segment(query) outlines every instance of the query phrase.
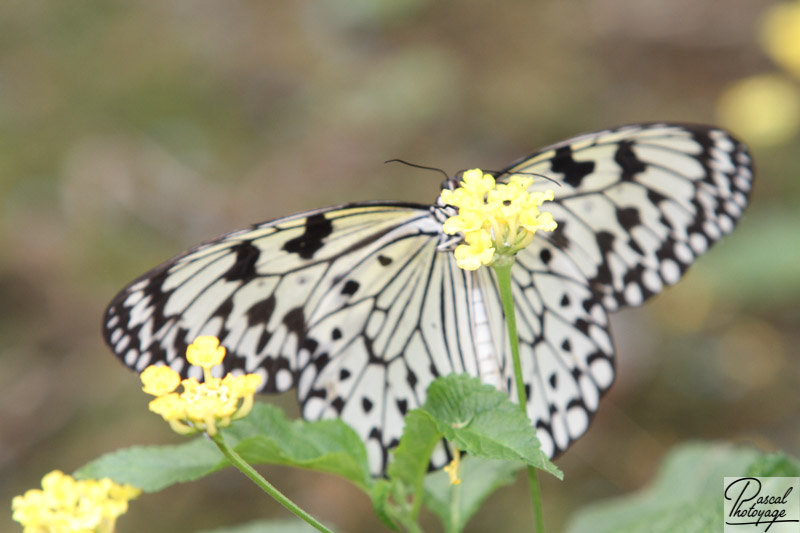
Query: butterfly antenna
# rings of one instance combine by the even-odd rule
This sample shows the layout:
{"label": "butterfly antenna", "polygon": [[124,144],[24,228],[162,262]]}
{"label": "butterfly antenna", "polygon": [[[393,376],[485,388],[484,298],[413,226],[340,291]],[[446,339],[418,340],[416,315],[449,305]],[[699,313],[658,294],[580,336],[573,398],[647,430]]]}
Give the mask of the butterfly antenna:
{"label": "butterfly antenna", "polygon": [[438,172],[444,175],[446,179],[450,180],[450,176],[443,170],[439,168],[420,165],[419,164],[411,163],[401,159],[391,159],[384,162],[385,164],[395,162],[401,163],[411,167],[433,171]]}
{"label": "butterfly antenna", "polygon": [[548,176],[542,174],[530,172],[512,172],[507,170],[502,172],[492,171],[487,171],[497,176],[504,174],[527,175],[532,176],[539,177],[551,182],[561,187],[561,183],[557,180]]}

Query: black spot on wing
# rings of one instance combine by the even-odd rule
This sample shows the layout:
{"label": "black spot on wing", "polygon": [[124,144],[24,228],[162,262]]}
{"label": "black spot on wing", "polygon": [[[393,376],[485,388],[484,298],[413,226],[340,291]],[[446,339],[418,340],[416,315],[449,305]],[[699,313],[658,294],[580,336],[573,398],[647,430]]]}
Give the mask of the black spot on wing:
{"label": "black spot on wing", "polygon": [[276,305],[276,300],[273,294],[269,296],[269,297],[255,304],[249,308],[246,314],[248,323],[248,326],[261,325],[265,325],[269,322]]}
{"label": "black spot on wing", "polygon": [[344,399],[340,397],[336,397],[335,399],[331,401],[331,405],[336,411],[340,416],[345,405]]}
{"label": "black spot on wing", "polygon": [[624,229],[628,231],[634,227],[641,224],[641,221],[639,211],[635,208],[627,207],[629,208],[618,208],[616,212],[617,220]]}
{"label": "black spot on wing", "polygon": [[622,168],[621,180],[631,180],[636,175],[646,170],[646,165],[637,157],[632,148],[634,143],[628,140],[620,142],[616,151],[614,161]]}
{"label": "black spot on wing", "polygon": [[290,333],[294,333],[299,335],[303,335],[305,331],[305,320],[303,311],[301,307],[296,307],[285,314],[283,321]]}
{"label": "black spot on wing", "polygon": [[407,414],[408,410],[408,401],[405,399],[399,399],[401,400],[397,400],[397,406],[400,413],[404,416]]}
{"label": "black spot on wing", "polygon": [[352,280],[348,280],[344,285],[340,293],[347,295],[354,295],[360,286],[358,282]]}
{"label": "black spot on wing", "polygon": [[596,239],[599,247],[601,251],[604,255],[611,253],[613,251],[615,236],[611,233],[607,231],[598,231],[596,234]]}
{"label": "black spot on wing", "polygon": [[569,248],[570,242],[566,235],[566,231],[568,224],[565,220],[558,220],[558,225],[554,230],[545,236],[548,241],[556,247],[563,250]]}
{"label": "black spot on wing", "polygon": [[236,254],[236,260],[229,270],[223,274],[223,278],[228,281],[241,281],[246,282],[252,279],[257,275],[255,268],[261,253],[260,250],[249,241],[245,241],[231,248]]}
{"label": "black spot on wing", "polygon": [[372,410],[373,406],[373,402],[368,399],[368,398],[364,397],[363,399],[362,397],[362,408],[365,414],[367,414]]}
{"label": "black spot on wing", "polygon": [[378,258],[379,263],[383,266],[387,266],[392,263],[392,259],[384,255],[379,255]]}
{"label": "black spot on wing", "polygon": [[555,154],[551,162],[551,167],[553,171],[564,175],[564,181],[571,186],[575,188],[579,187],[585,177],[593,172],[595,168],[595,163],[591,161],[578,162],[574,160],[572,150],[570,146],[566,145],[556,149]]}
{"label": "black spot on wing", "polygon": [[298,255],[303,259],[311,259],[315,254],[324,244],[324,239],[332,233],[333,228],[331,222],[322,214],[316,214],[308,217],[305,222],[305,230],[303,234],[286,242],[282,249],[290,253],[294,253]]}

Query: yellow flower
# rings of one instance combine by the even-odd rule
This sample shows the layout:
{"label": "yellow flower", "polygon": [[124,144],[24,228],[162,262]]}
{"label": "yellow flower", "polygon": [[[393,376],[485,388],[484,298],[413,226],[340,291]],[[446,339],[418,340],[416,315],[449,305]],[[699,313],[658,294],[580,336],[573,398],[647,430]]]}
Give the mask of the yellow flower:
{"label": "yellow flower", "polygon": [[463,172],[461,186],[452,191],[443,189],[440,197],[444,203],[458,208],[458,214],[450,217],[443,223],[443,232],[453,235],[459,233],[464,234],[464,242],[455,249],[456,262],[459,267],[466,270],[475,270],[483,265],[490,265],[500,262],[511,261],[516,253],[531,243],[536,230],[551,231],[557,227],[551,213],[541,213],[539,209],[543,202],[553,200],[553,191],[539,192],[527,192],[534,180],[528,176],[513,175],[504,183],[497,184],[491,174],[484,174],[479,168]]}
{"label": "yellow flower", "polygon": [[129,501],[138,497],[141,491],[129,485],[120,485],[109,479],[95,480],[77,480],[56,470],[44,476],[42,480],[42,490],[36,489],[28,490],[24,495],[14,497],[12,501],[13,519],[23,525],[25,533],[113,533],[117,518],[127,511]]}
{"label": "yellow flower", "polygon": [[797,86],[786,78],[776,74],[767,74],[749,77],[736,82],[724,90],[718,102],[718,115],[722,123],[740,135],[750,144],[767,146],[781,143],[791,139],[800,129],[800,97]]}
{"label": "yellow flower", "polygon": [[760,35],[763,47],[773,60],[795,76],[800,77],[800,2],[780,2],[768,9],[762,20]]}
{"label": "yellow flower", "polygon": [[455,252],[456,261],[459,267],[466,270],[475,270],[482,265],[491,265],[494,258],[495,249],[489,232],[481,229],[477,231],[472,231],[465,233],[465,240],[466,244],[462,244],[456,247]]}
{"label": "yellow flower", "polygon": [[188,346],[186,353],[187,360],[194,365],[200,366],[205,369],[210,369],[214,366],[220,364],[225,357],[226,351],[224,347],[219,345],[219,339],[212,336],[200,336],[195,339],[193,343]]}
{"label": "yellow flower", "polygon": [[169,367],[162,365],[151,365],[141,373],[140,378],[143,384],[143,392],[156,396],[161,396],[175,391],[181,382],[180,375]]}
{"label": "yellow flower", "polygon": [[200,337],[187,348],[187,358],[191,363],[204,367],[204,382],[200,383],[194,377],[179,381],[183,388],[183,392],[173,392],[178,386],[170,387],[178,375],[164,366],[148,367],[141,375],[145,392],[158,396],[149,405],[150,410],[164,418],[177,433],[187,434],[203,431],[212,436],[216,434],[219,427],[226,427],[234,420],[244,417],[251,411],[254,401],[253,397],[262,381],[261,376],[254,374],[239,376],[229,374],[222,378],[216,378],[211,375],[210,368],[221,363],[226,352],[215,337]]}

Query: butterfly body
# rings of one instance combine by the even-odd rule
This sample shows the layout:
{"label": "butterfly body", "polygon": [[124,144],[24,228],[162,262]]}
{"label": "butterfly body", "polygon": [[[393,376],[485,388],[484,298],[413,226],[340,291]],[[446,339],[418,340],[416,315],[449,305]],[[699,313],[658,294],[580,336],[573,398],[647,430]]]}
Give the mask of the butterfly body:
{"label": "butterfly body", "polygon": [[[264,380],[263,392],[280,392],[296,387],[304,418],[342,417],[366,440],[373,470],[380,473],[401,433],[405,414],[423,402],[428,384],[439,375],[468,372],[516,397],[503,314],[491,269],[465,271],[456,266],[452,251],[460,240],[442,232],[442,222],[456,211],[439,198],[431,205],[390,202],[364,202],[321,209],[278,219],[218,237],[170,260],[131,283],[110,303],[104,322],[105,339],[125,364],[141,372],[148,364],[165,363],[185,375],[201,375],[184,360],[185,347],[198,335],[216,335],[228,349],[225,371],[260,372]],[[731,231],[746,205],[752,180],[752,167],[745,148],[723,131],[703,126],[647,124],[627,126],[590,134],[548,147],[496,174],[499,182],[516,172],[549,177],[534,182],[532,190],[554,189],[555,199],[543,206],[559,224],[552,234],[537,233],[534,242],[517,256],[512,276],[523,369],[529,401],[527,408],[545,451],[556,456],[584,433],[614,377],[614,351],[607,315],[621,307],[638,305],[678,280],[692,262],[720,237]],[[452,190],[458,183],[458,175],[442,185]],[[442,449],[433,461],[441,465],[446,459]]]}

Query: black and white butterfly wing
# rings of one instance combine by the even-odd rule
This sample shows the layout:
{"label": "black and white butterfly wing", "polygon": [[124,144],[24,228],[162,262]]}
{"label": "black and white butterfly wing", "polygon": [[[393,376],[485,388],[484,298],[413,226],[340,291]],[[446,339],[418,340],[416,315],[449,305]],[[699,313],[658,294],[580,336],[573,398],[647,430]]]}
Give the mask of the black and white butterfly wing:
{"label": "black and white butterfly wing", "polygon": [[[456,267],[452,252],[436,250],[444,236],[434,208],[407,204],[365,203],[324,209],[283,218],[229,234],[199,246],[157,267],[129,285],[109,305],[104,324],[104,338],[125,364],[139,371],[151,364],[163,362],[184,375],[201,376],[201,368],[190,366],[184,356],[186,346],[198,335],[216,335],[228,351],[223,371],[259,372],[264,379],[263,392],[281,392],[296,386],[304,417],[313,420],[337,415],[354,427],[367,444],[372,471],[379,474],[385,466],[388,450],[399,441],[406,412],[422,404],[428,384],[437,376],[453,372],[478,374],[469,290],[470,274]],[[438,450],[437,464],[445,462],[444,450]]]}
{"label": "black and white butterfly wing", "polygon": [[[666,286],[676,283],[691,263],[723,235],[730,232],[746,206],[753,179],[751,161],[745,147],[722,130],[694,125],[646,124],[634,125],[588,134],[547,148],[510,166],[504,173],[525,172],[546,176],[560,182],[560,186],[539,178],[532,187],[555,190],[555,199],[542,207],[552,213],[559,226],[553,233],[538,232],[533,243],[519,254],[512,270],[524,373],[530,391],[528,412],[537,427],[543,449],[552,456],[560,453],[585,432],[603,394],[614,380],[614,351],[606,313],[625,306],[637,306]],[[506,384],[514,389],[509,361],[503,365]],[[495,336],[503,335],[497,326]]]}

